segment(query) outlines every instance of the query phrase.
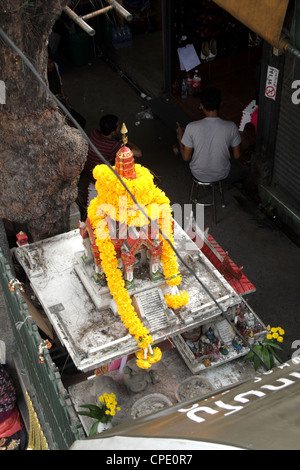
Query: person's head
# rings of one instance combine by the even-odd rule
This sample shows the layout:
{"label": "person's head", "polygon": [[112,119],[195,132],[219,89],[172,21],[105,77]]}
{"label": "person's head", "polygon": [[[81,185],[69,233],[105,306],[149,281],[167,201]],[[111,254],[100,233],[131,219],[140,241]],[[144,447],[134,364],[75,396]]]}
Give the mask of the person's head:
{"label": "person's head", "polygon": [[118,132],[120,127],[118,117],[114,115],[106,115],[101,118],[99,122],[100,130],[103,135],[108,136],[112,133],[116,133]]}
{"label": "person's head", "polygon": [[220,107],[221,103],[221,93],[219,89],[211,87],[204,89],[200,94],[200,102],[206,111],[218,111]]}

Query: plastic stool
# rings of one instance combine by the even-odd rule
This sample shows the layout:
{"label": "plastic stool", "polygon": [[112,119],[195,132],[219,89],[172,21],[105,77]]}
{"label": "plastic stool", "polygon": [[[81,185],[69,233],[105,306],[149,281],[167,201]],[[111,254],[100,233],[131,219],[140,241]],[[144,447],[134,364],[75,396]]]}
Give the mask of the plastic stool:
{"label": "plastic stool", "polygon": [[217,223],[216,218],[216,205],[215,190],[217,186],[219,190],[221,195],[221,202],[223,209],[225,206],[224,195],[223,186],[223,182],[222,180],[214,182],[209,183],[207,182],[201,182],[193,178],[191,190],[190,195],[190,201],[191,201],[196,204],[198,204],[196,203],[203,204],[196,199],[193,199],[193,195],[195,186],[197,186],[197,194],[198,192],[199,187],[208,187],[212,189],[212,202],[210,203],[205,203],[202,205],[207,206],[213,206],[213,213],[214,221],[215,225]]}

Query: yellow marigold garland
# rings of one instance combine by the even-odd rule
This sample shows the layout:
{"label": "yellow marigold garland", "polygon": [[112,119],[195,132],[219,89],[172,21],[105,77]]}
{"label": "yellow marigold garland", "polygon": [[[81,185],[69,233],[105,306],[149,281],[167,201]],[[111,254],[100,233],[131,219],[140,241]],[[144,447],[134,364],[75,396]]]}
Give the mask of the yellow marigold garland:
{"label": "yellow marigold garland", "polygon": [[175,308],[173,309],[179,308],[186,305],[188,303],[189,299],[189,294],[185,291],[180,291],[179,294],[167,294],[164,296],[166,303],[169,308]]}
{"label": "yellow marigold garland", "polygon": [[[142,227],[149,224],[149,221],[136,206],[124,187],[113,172],[105,165],[97,165],[93,173],[96,182],[95,186],[98,194],[91,202],[88,209],[88,214],[95,236],[95,240],[98,247],[102,265],[107,281],[108,286],[117,306],[119,314],[125,326],[138,343],[140,351],[136,353],[138,366],[145,369],[151,367],[151,363],[160,361],[161,353],[159,347],[151,348],[152,338],[148,330],[142,323],[138,317],[131,302],[121,271],[118,267],[118,263],[115,248],[110,238],[105,216],[109,215],[112,219],[121,223],[125,221],[129,225]],[[174,245],[172,230],[172,222],[170,202],[165,193],[154,185],[153,176],[149,170],[139,164],[135,164],[136,180],[126,180],[126,185],[143,209],[153,221],[159,219],[159,227]],[[161,260],[165,279],[170,286],[178,286],[182,280],[180,274],[176,255],[168,242],[160,235],[163,243]],[[185,291],[177,295],[168,295],[167,304],[179,307],[188,303],[188,295]]]}
{"label": "yellow marigold garland", "polygon": [[161,358],[162,354],[160,349],[157,347],[152,348],[150,347],[149,346],[146,354],[145,356],[145,352],[141,350],[136,353],[137,360],[136,362],[139,367],[143,369],[147,369],[147,368],[151,367],[152,364],[158,362]]}
{"label": "yellow marigold garland", "polygon": [[[119,314],[125,326],[138,343],[140,348],[145,349],[153,342],[152,338],[147,328],[142,323],[136,313],[132,304],[130,296],[125,287],[125,282],[120,269],[118,269],[118,263],[115,249],[113,244],[109,237],[105,238],[95,237],[99,252],[104,273],[105,273],[108,286],[117,306]],[[99,234],[98,226],[96,230]]]}

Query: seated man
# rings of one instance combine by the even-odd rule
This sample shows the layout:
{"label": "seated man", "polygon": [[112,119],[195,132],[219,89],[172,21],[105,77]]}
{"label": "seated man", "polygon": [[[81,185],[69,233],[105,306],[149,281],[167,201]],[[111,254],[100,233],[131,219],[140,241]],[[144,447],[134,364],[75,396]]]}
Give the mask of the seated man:
{"label": "seated man", "polygon": [[[90,140],[103,157],[112,165],[114,165],[115,157],[118,150],[122,147],[123,143],[118,137],[120,129],[120,124],[117,116],[113,115],[105,115],[100,120],[99,125],[100,129],[94,129],[90,135]],[[93,148],[89,146],[87,159],[79,180],[78,187],[78,196],[76,201],[79,207],[81,215],[81,220],[84,221],[86,217],[88,192],[88,187],[90,183],[95,183],[93,176],[93,171],[96,165],[103,164],[103,162]],[[130,147],[135,157],[140,157],[143,155],[141,149],[131,142],[128,142],[127,146]]]}
{"label": "seated man", "polygon": [[200,108],[204,111],[205,118],[188,124],[184,132],[179,123],[177,123],[178,129],[178,138],[181,155],[184,161],[189,162],[190,169],[194,178],[202,182],[213,182],[225,179],[228,177],[231,167],[230,159],[231,157],[229,149],[232,148],[232,152],[234,159],[239,159],[241,155],[240,148],[241,138],[237,127],[235,123],[221,119],[219,116],[219,110],[221,102],[221,95],[219,90],[215,88],[208,88],[200,94]]}

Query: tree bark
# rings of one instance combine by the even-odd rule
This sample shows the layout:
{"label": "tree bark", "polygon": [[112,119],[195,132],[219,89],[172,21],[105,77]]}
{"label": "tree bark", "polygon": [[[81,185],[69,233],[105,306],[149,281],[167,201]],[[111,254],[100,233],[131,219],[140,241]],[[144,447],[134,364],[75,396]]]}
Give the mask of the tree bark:
{"label": "tree bark", "polygon": [[[68,125],[63,114],[32,73],[13,49],[0,38],[0,79],[4,81],[6,89],[6,102],[0,106],[0,217],[16,223],[26,225],[34,241],[68,230],[68,222],[66,218],[70,205],[74,202],[77,195],[77,180],[86,159],[88,145],[78,130]],[[47,84],[47,43],[54,23],[69,0],[0,0],[0,27],[32,63],[43,80]]]}

